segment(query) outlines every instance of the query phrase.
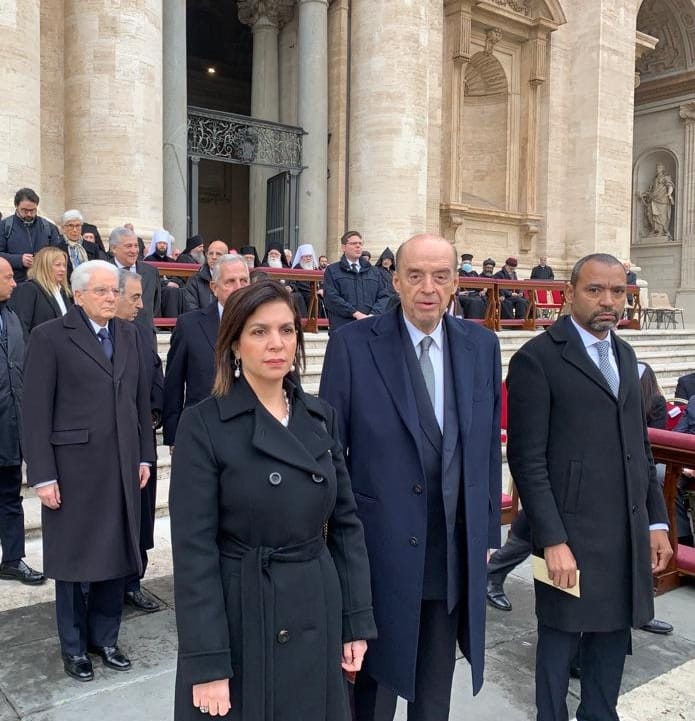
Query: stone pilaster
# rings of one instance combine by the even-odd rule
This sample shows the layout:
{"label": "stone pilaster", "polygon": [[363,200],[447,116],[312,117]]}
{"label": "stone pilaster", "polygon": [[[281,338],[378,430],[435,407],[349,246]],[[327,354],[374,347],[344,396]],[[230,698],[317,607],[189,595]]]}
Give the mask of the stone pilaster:
{"label": "stone pilaster", "polygon": [[428,36],[429,3],[406,0],[355,0],[352,9],[352,51],[350,107],[349,200],[349,227],[363,232],[367,247],[374,252],[386,246],[396,247],[410,236],[426,228],[428,172],[428,62]]}
{"label": "stone pilaster", "polygon": [[0,95],[3,99],[0,105],[0,194],[3,210],[11,208],[15,190],[28,185],[42,195],[41,177],[40,48],[40,0],[10,0],[1,4],[0,19],[0,35],[2,39],[2,60],[0,64]]}
{"label": "stone pilaster", "polygon": [[304,169],[299,177],[299,221],[301,242],[311,242],[317,254],[323,254],[326,250],[327,224],[328,117],[327,48],[327,0],[298,0],[299,22],[298,40],[299,62],[298,122],[306,133],[303,140],[303,161]]}
{"label": "stone pilaster", "polygon": [[[280,27],[291,17],[293,0],[239,0],[239,17],[240,21],[251,26],[253,37],[251,116],[255,118],[277,122],[279,118],[279,85],[278,40]],[[275,172],[271,169],[252,165],[250,169],[249,190],[249,243],[256,246],[261,254],[265,248],[267,185],[267,181]]]}
{"label": "stone pilaster", "polygon": [[41,202],[40,206],[42,214],[58,222],[62,213],[66,210],[64,190],[64,120],[65,104],[64,79],[64,26],[63,22],[64,0],[41,0],[41,60],[40,64],[41,138]]}
{"label": "stone pilaster", "polygon": [[682,204],[682,229],[681,286],[677,294],[676,304],[684,308],[690,321],[695,317],[695,102],[687,102],[680,107],[680,117],[684,120],[685,130],[685,137],[683,163],[683,179],[684,187],[678,196]]}
{"label": "stone pilaster", "polygon": [[[634,117],[634,78],[636,3],[632,0],[613,0],[609,3],[592,3],[580,0],[564,3],[572,31],[568,50],[571,60],[567,77],[569,108],[556,108],[561,112],[567,111],[565,162],[567,168],[565,194],[562,198],[548,197],[548,204],[559,201],[564,204],[565,244],[570,261],[587,253],[599,251],[612,253],[619,257],[628,257],[630,250],[632,163],[632,144]],[[552,107],[550,123],[557,109]],[[610,48],[606,44],[605,38],[610,38]]]}
{"label": "stone pilaster", "polygon": [[188,226],[187,212],[188,196],[187,145],[187,64],[186,41],[186,0],[167,0],[162,5],[163,25],[163,224],[175,238],[177,247],[184,248],[186,241]]}
{"label": "stone pilaster", "polygon": [[67,206],[79,208],[88,220],[99,225],[102,233],[131,220],[139,233],[146,235],[162,224],[162,35],[161,0],[144,0],[138,3],[114,3],[109,0],[65,0],[65,137],[65,202]]}

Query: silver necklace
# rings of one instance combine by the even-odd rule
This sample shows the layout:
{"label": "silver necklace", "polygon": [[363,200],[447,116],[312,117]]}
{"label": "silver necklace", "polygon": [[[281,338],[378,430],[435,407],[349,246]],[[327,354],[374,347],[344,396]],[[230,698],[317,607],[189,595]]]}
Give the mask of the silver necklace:
{"label": "silver necklace", "polygon": [[285,402],[287,413],[285,417],[281,419],[281,423],[286,427],[288,426],[290,418],[291,410],[289,398],[287,392],[283,387],[283,397]]}

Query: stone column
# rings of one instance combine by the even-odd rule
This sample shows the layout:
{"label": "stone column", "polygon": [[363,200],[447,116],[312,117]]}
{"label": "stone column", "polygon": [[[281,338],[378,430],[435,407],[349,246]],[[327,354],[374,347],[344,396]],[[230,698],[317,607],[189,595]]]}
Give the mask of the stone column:
{"label": "stone column", "polygon": [[304,169],[299,177],[299,217],[300,241],[312,243],[317,255],[326,253],[327,237],[328,100],[327,71],[327,0],[299,0],[299,30],[298,34],[299,68],[298,118],[299,124],[307,134],[303,137],[303,161]]}
{"label": "stone column", "polygon": [[156,0],[134,3],[114,3],[109,0],[65,0],[65,201],[67,206],[79,208],[87,220],[98,225],[103,233],[130,220],[140,235],[147,235],[162,224],[162,3]]}
{"label": "stone column", "polygon": [[12,208],[14,195],[17,189],[26,186],[32,187],[42,196],[41,178],[40,45],[40,0],[10,0],[0,4],[0,35],[2,39],[2,61],[0,65],[0,95],[3,99],[0,105],[0,194],[3,210]]}
{"label": "stone column", "polygon": [[678,198],[682,205],[681,213],[682,225],[681,286],[676,295],[676,305],[684,308],[685,314],[691,324],[695,315],[695,102],[687,102],[680,107],[680,116],[685,122],[685,137],[683,163],[683,186],[682,191],[677,193]]}
{"label": "stone column", "polygon": [[[590,252],[610,252],[621,258],[630,256],[631,229],[634,104],[634,78],[636,3],[632,0],[613,0],[609,2],[572,2],[567,8],[569,25],[560,31],[571,35],[567,49],[569,61],[566,96],[569,101],[567,110],[559,103],[550,110],[550,124],[554,122],[556,113],[567,113],[565,157],[550,160],[567,169],[564,193],[560,197],[556,185],[549,188],[548,206],[555,205],[564,216],[566,248],[569,262]],[[556,231],[549,227],[548,235]]]}
{"label": "stone column", "polygon": [[187,207],[188,203],[187,162],[187,63],[186,40],[186,0],[167,0],[162,4],[163,22],[163,224],[175,237],[177,247],[184,248],[186,241],[188,228]]}
{"label": "stone column", "polygon": [[[292,0],[238,0],[240,22],[251,25],[253,36],[252,85],[251,102],[251,116],[258,119],[277,122],[279,118],[279,87],[278,38],[280,26],[292,15]],[[268,178],[275,174],[274,170],[253,164],[250,168],[249,191],[249,243],[256,246],[261,256],[265,247],[267,183]]]}
{"label": "stone column", "polygon": [[354,0],[352,12],[352,53],[350,107],[349,198],[349,227],[363,233],[367,247],[374,252],[388,245],[393,249],[413,234],[426,228],[428,173],[428,63],[422,60],[428,58],[428,3],[409,0]]}

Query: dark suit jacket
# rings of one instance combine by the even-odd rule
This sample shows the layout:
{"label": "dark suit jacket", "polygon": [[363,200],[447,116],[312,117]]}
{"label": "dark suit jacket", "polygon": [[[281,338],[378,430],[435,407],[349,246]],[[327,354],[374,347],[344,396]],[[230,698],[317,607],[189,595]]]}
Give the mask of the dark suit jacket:
{"label": "dark suit jacket", "polygon": [[[58,304],[53,295],[48,294],[35,280],[29,280],[24,283],[18,285],[12,296],[12,303],[17,314],[22,323],[27,335],[38,325],[47,321],[62,317],[62,313]],[[69,309],[73,302],[71,297],[60,291],[67,308]]]}
{"label": "dark suit jacket", "polygon": [[[151,265],[138,259],[135,266],[135,270],[142,278],[143,295],[142,297],[143,307],[138,314],[135,322],[140,324],[145,328],[154,328],[154,317],[161,317],[161,287],[159,271]],[[115,259],[109,255],[108,261],[116,265]]]}
{"label": "dark suit jacket", "polygon": [[23,370],[25,347],[23,327],[15,313],[4,303],[0,303],[0,312],[5,329],[4,338],[0,333],[0,429],[0,466],[19,466],[22,461],[20,440],[23,384]]}
{"label": "dark suit jacket", "polygon": [[[376,680],[406,698],[413,698],[425,558],[425,543],[411,544],[410,539],[426,539],[427,525],[421,427],[406,361],[400,345],[399,309],[343,327],[331,336],[325,358],[319,395],[335,406],[360,517],[364,526],[372,573],[372,586],[379,639],[370,643],[366,669]],[[448,544],[452,542],[455,524],[462,523],[467,543],[459,573],[460,594],[467,600],[459,605],[459,644],[471,664],[474,693],[482,686],[484,659],[486,570],[486,549],[500,546],[501,455],[499,419],[501,379],[499,344],[495,335],[480,326],[445,315],[444,319],[452,364],[455,393],[463,452],[457,492],[444,492],[444,505],[447,522]]]}
{"label": "dark suit jacket", "polygon": [[685,405],[689,404],[689,399],[695,395],[695,372],[684,375],[678,378],[675,394],[675,402]]}
{"label": "dark suit jacket", "polygon": [[196,404],[210,395],[215,373],[215,348],[219,326],[219,312],[217,303],[211,303],[206,308],[182,314],[178,319],[172,335],[168,353],[164,386],[163,421],[164,444],[174,445],[177,426],[183,408]]}
{"label": "dark suit jacket", "polygon": [[581,571],[580,600],[546,585],[536,582],[536,606],[539,622],[557,629],[572,632],[605,632],[641,626],[653,617],[653,600],[649,528],[650,523],[667,523],[666,508],[656,475],[648,440],[634,350],[615,334],[611,334],[619,370],[620,388],[617,400],[597,366],[589,356],[569,315],[558,320],[547,332],[530,340],[512,357],[508,377],[508,435],[507,458],[538,549],[567,542]]}
{"label": "dark suit jacket", "polygon": [[37,326],[30,336],[25,364],[24,445],[29,485],[57,479],[60,487],[62,505],[57,511],[42,507],[42,520],[45,575],[55,579],[84,582],[121,578],[141,571],[139,546],[140,514],[139,463],[155,461],[147,381],[139,335],[133,325],[119,319],[110,322],[114,351],[112,362],[107,359],[95,334],[78,307],[73,306],[65,317]]}

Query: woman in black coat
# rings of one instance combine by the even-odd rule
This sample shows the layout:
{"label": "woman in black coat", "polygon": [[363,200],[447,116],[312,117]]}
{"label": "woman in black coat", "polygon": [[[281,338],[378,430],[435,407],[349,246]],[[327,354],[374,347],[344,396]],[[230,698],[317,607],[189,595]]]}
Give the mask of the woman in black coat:
{"label": "woman in black coat", "polygon": [[342,670],[359,671],[369,638],[376,636],[371,604],[369,569],[363,533],[340,445],[335,412],[324,402],[303,393],[294,370],[304,358],[301,320],[283,285],[269,279],[242,289],[230,296],[222,316],[217,346],[217,371],[211,397],[183,412],[178,428],[172,468],[170,504],[179,649],[176,688],[175,720],[199,719],[201,713],[227,715],[242,721],[348,721],[349,712]]}
{"label": "woman in black coat", "polygon": [[12,304],[18,317],[21,321],[27,335],[37,326],[44,322],[64,316],[72,304],[72,295],[67,280],[67,254],[58,247],[46,246],[35,255],[32,266],[28,272],[28,280],[18,285],[12,296]]}

